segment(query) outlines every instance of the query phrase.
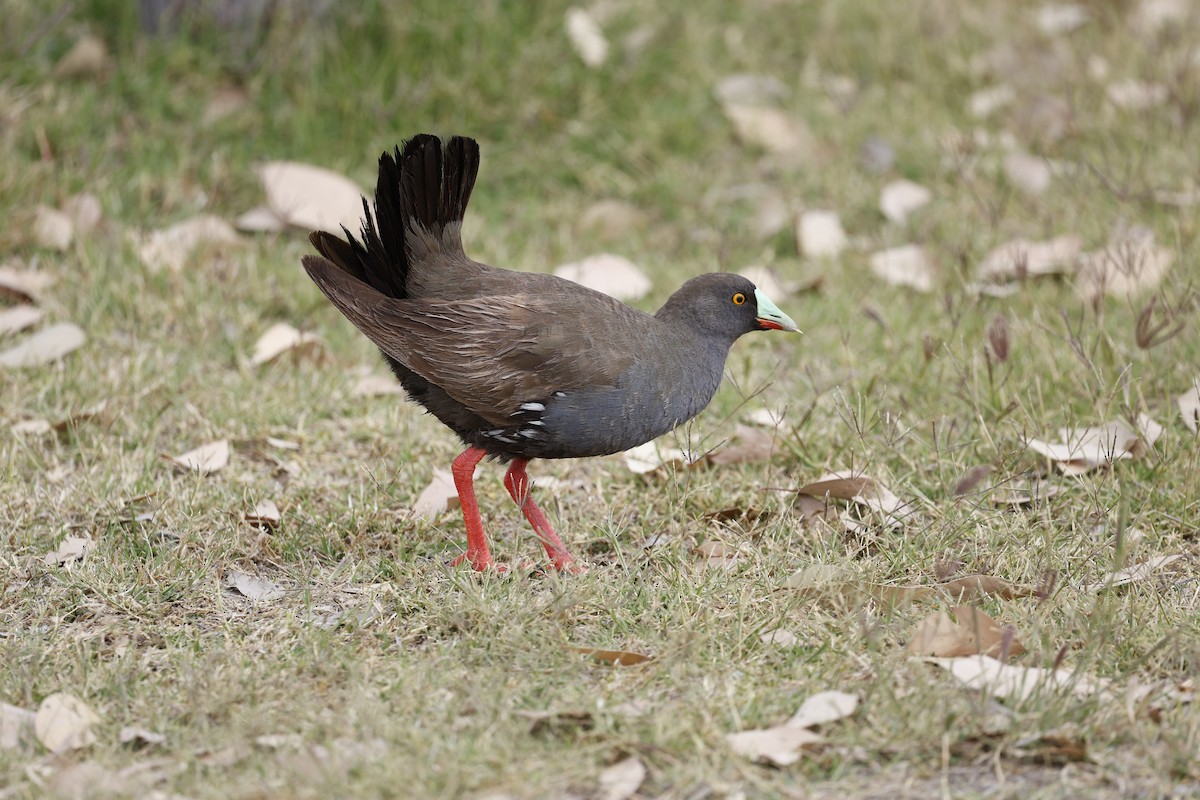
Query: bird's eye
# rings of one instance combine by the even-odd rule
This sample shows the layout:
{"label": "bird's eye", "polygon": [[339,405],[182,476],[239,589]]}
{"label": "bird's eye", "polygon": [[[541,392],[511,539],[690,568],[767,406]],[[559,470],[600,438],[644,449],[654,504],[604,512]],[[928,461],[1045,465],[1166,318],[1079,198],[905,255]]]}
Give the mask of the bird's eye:
{"label": "bird's eye", "polygon": [[734,305],[740,306],[745,304],[746,300],[746,295],[741,292],[737,292],[731,298]]}

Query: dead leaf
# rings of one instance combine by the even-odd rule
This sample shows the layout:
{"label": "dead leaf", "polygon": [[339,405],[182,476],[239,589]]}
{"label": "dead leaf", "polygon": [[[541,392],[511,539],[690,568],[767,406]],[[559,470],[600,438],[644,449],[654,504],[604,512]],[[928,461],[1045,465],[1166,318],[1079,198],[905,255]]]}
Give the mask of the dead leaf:
{"label": "dead leaf", "polygon": [[169,457],[178,468],[185,470],[192,470],[206,475],[214,473],[222,469],[228,464],[231,451],[228,440],[223,439],[203,445],[176,457]]}
{"label": "dead leaf", "polygon": [[36,713],[0,701],[0,751],[14,749],[32,741],[35,736],[35,725]]}
{"label": "dead leaf", "polygon": [[343,226],[350,230],[358,230],[363,209],[362,200],[363,193],[359,186],[347,178],[328,169],[293,161],[273,161],[263,164],[257,171],[266,195],[267,205],[276,216],[287,224],[306,230],[340,230]]}
{"label": "dead leaf", "polygon": [[977,119],[984,119],[990,116],[996,111],[1012,103],[1016,98],[1016,92],[1010,84],[1001,84],[992,87],[974,92],[968,99],[967,110],[969,114]]}
{"label": "dead leaf", "polygon": [[144,234],[137,234],[133,237],[139,259],[149,272],[157,273],[165,267],[175,273],[181,272],[194,251],[202,246],[214,246],[233,245],[241,241],[234,229],[222,219],[213,215],[199,215],[175,224],[164,229]]}
{"label": "dead leaf", "polygon": [[460,501],[454,482],[452,474],[446,470],[435,468],[433,478],[429,485],[419,495],[412,508],[414,515],[431,522],[435,521],[442,513],[460,507]]}
{"label": "dead leaf", "polygon": [[604,769],[599,776],[600,791],[599,798],[603,800],[627,800],[635,794],[646,778],[647,772],[646,767],[638,758],[630,756]]}
{"label": "dead leaf", "polygon": [[920,621],[911,635],[906,649],[910,655],[944,657],[958,657],[982,653],[994,657],[1014,657],[1025,652],[1023,645],[1011,634],[1006,636],[1005,631],[989,616],[981,610],[970,606],[959,606],[948,611],[938,611]]}
{"label": "dead leaf", "polygon": [[1129,298],[1158,285],[1169,270],[1175,259],[1175,250],[1157,245],[1152,231],[1138,226],[1130,226],[1114,233],[1106,248],[1082,255],[1076,277],[1076,286],[1079,293],[1085,300],[1094,301],[1106,294],[1115,297]]}
{"label": "dead leaf", "polygon": [[404,389],[393,375],[366,374],[359,377],[351,390],[351,394],[357,397],[370,397],[400,395],[404,393]]}
{"label": "dead leaf", "polygon": [[22,436],[38,436],[50,433],[53,429],[51,425],[47,420],[37,418],[35,419],[25,420],[15,423],[10,427],[10,431],[15,435]]}
{"label": "dead leaf", "polygon": [[836,258],[845,250],[848,240],[837,213],[833,211],[812,209],[803,212],[799,215],[797,223],[797,238],[802,254],[811,258]]}
{"label": "dead leaf", "polygon": [[859,702],[857,695],[836,691],[823,691],[807,698],[795,714],[785,723],[785,727],[798,728],[809,728],[830,723],[851,716],[855,711]]}
{"label": "dead leaf", "polygon": [[1051,37],[1059,36],[1071,33],[1089,22],[1091,18],[1091,14],[1085,6],[1072,3],[1059,3],[1049,2],[1040,6],[1034,14],[1034,20],[1037,27],[1044,35]]}
{"label": "dead leaf", "polygon": [[652,656],[629,651],[597,649],[598,648],[569,646],[566,650],[588,656],[597,661],[608,665],[619,666],[630,666],[643,664],[653,660]]}
{"label": "dead leaf", "polygon": [[1007,665],[987,655],[975,655],[958,658],[929,658],[925,660],[950,672],[952,676],[967,688],[988,692],[996,697],[1010,699],[1019,704],[1046,692],[1067,692],[1079,697],[1087,697],[1100,692],[1107,692],[1108,682],[1073,672],[1068,668],[1050,669]]}
{"label": "dead leaf", "polygon": [[1071,269],[1082,247],[1082,238],[1074,234],[1067,234],[1045,241],[1031,241],[1023,239],[1016,239],[996,247],[985,256],[976,269],[979,280],[1002,281],[1065,273]]}
{"label": "dead leaf", "polygon": [[1166,86],[1133,79],[1112,82],[1106,89],[1106,96],[1109,102],[1117,108],[1127,111],[1145,111],[1165,104],[1169,98],[1169,93]]}
{"label": "dead leaf", "polygon": [[245,513],[245,520],[253,526],[262,527],[273,530],[279,526],[281,519],[280,511],[274,502],[269,499],[263,499],[250,512]]}
{"label": "dead leaf", "polygon": [[652,286],[650,280],[636,264],[620,256],[605,253],[588,257],[580,261],[559,266],[553,271],[554,275],[571,281],[621,300],[636,300],[646,295]]}
{"label": "dead leaf", "polygon": [[46,697],[39,706],[34,722],[35,733],[39,741],[54,754],[89,746],[97,740],[90,728],[100,721],[100,717],[83,701],[68,693],[55,693]]}
{"label": "dead leaf", "polygon": [[79,560],[83,560],[94,547],[94,542],[90,539],[72,536],[68,536],[62,540],[56,550],[46,553],[43,559],[44,563],[51,566],[69,563]]}
{"label": "dead leaf", "polygon": [[726,740],[733,752],[749,759],[782,767],[790,765],[800,760],[803,751],[810,750],[823,741],[822,737],[806,728],[782,726],[772,728],[744,731],[726,735]]}
{"label": "dead leaf", "polygon": [[831,498],[847,500],[861,506],[878,515],[887,526],[898,524],[912,512],[905,502],[901,500],[886,487],[866,475],[847,472],[833,472],[820,477],[819,479],[796,490],[797,494],[810,496],[818,499]]}
{"label": "dead leaf", "polygon": [[0,336],[8,335],[22,331],[39,323],[46,316],[44,311],[32,305],[23,304],[0,310]]}
{"label": "dead leaf", "polygon": [[1102,580],[1085,586],[1083,591],[1098,592],[1144,580],[1150,577],[1157,571],[1183,557],[1180,553],[1155,557],[1148,560],[1111,573]]}
{"label": "dead leaf", "polygon": [[93,231],[101,221],[103,214],[101,203],[95,195],[87,192],[83,192],[70,197],[62,204],[62,210],[69,218],[76,234],[85,235]]}
{"label": "dead leaf", "polygon": [[992,467],[988,465],[977,465],[969,470],[966,475],[958,481],[955,487],[954,492],[955,497],[961,497],[970,493],[992,472]]}
{"label": "dead leaf", "polygon": [[728,444],[711,453],[708,457],[709,462],[716,465],[727,465],[745,463],[756,463],[768,461],[775,451],[776,439],[774,432],[738,424],[736,428],[735,444]]}
{"label": "dead leaf", "polygon": [[784,422],[785,416],[783,411],[764,408],[760,408],[752,411],[744,418],[751,424],[769,428],[778,428]]}
{"label": "dead leaf", "polygon": [[0,269],[0,297],[7,297],[20,303],[36,303],[41,292],[55,281],[53,276],[43,272],[31,270],[23,270],[3,265]]}
{"label": "dead leaf", "polygon": [[831,565],[815,564],[804,568],[790,576],[784,584],[785,588],[793,589],[803,596],[838,602],[860,602],[869,599],[887,606],[900,606],[915,602],[947,599],[961,603],[988,596],[1010,599],[1038,594],[1036,589],[1020,586],[998,577],[977,574],[944,583],[924,586],[912,586],[881,584],[864,581],[845,569]]}
{"label": "dead leaf", "polygon": [[930,292],[933,288],[934,267],[924,248],[917,245],[909,244],[874,252],[869,258],[869,263],[874,274],[891,285],[910,287],[922,293]]}
{"label": "dead leaf", "polygon": [[225,585],[251,600],[256,601],[269,602],[277,600],[285,596],[286,592],[282,587],[268,579],[252,575],[232,569],[226,576]]}
{"label": "dead leaf", "polygon": [[29,336],[16,345],[0,353],[0,367],[23,368],[47,365],[61,359],[86,343],[86,335],[80,327],[72,323],[65,322],[52,325]]}
{"label": "dead leaf", "polygon": [[74,227],[71,219],[67,214],[40,204],[35,209],[35,214],[32,232],[34,240],[40,247],[61,252],[67,250],[70,246],[74,236]]}
{"label": "dead leaf", "polygon": [[1190,390],[1180,395],[1176,400],[1185,425],[1192,433],[1197,433],[1200,420],[1200,379],[1197,379]]}
{"label": "dead leaf", "polygon": [[301,332],[287,323],[280,322],[273,325],[256,341],[251,359],[252,366],[260,366],[275,360],[286,353],[290,353],[297,359],[318,359],[323,343],[321,337],[308,332]]}
{"label": "dead leaf", "polygon": [[1163,428],[1146,414],[1139,414],[1138,429],[1134,430],[1122,420],[1114,420],[1099,426],[1073,429],[1061,428],[1058,433],[1064,442],[1050,443],[1034,438],[1027,440],[1026,445],[1032,450],[1048,459],[1066,475],[1076,476],[1110,464],[1118,460],[1140,458],[1146,455],[1163,432]]}
{"label": "dead leaf", "polygon": [[802,161],[810,160],[816,152],[816,140],[805,122],[798,117],[773,107],[740,103],[726,103],[722,107],[726,116],[733,125],[736,135],[743,143],[761,148],[769,153]]}
{"label": "dead leaf", "polygon": [[1004,174],[1010,184],[1030,195],[1036,196],[1044,193],[1050,186],[1052,178],[1051,170],[1045,159],[1018,150],[1005,155],[1002,164]]}
{"label": "dead leaf", "polygon": [[890,221],[897,224],[903,224],[911,214],[931,202],[933,195],[929,189],[919,184],[905,179],[901,179],[889,183],[882,188],[880,195],[879,207],[884,216]]}
{"label": "dead leaf", "polygon": [[989,575],[975,574],[933,586],[932,589],[945,597],[958,602],[962,602],[988,596],[994,596],[1003,599],[1012,599],[1037,595],[1037,589],[1016,585],[1005,579]]}
{"label": "dead leaf", "polygon": [[759,639],[765,644],[771,644],[786,648],[794,647],[799,641],[798,637],[792,632],[784,629],[777,629],[772,631],[761,633]]}
{"label": "dead leaf", "polygon": [[125,726],[119,732],[118,739],[119,743],[140,747],[164,744],[167,740],[163,734],[151,731],[138,726]]}
{"label": "dead leaf", "polygon": [[259,206],[240,214],[235,221],[235,228],[240,231],[249,233],[278,232],[287,228],[287,223],[282,219],[271,209],[265,206]]}
{"label": "dead leaf", "polygon": [[594,718],[591,712],[585,711],[516,710],[513,714],[531,721],[529,734],[534,736],[545,735],[554,735],[558,736],[571,734],[581,730],[585,731],[590,730],[595,726]]}
{"label": "dead leaf", "polygon": [[109,68],[109,55],[105,41],[91,34],[84,34],[77,39],[72,47],[63,55],[54,68],[54,77],[60,79],[98,76]]}
{"label": "dead leaf", "polygon": [[722,104],[769,105],[777,101],[785,99],[790,95],[790,89],[775,76],[743,73],[728,76],[720,80],[714,89],[715,98]]}
{"label": "dead leaf", "polygon": [[588,11],[578,7],[573,7],[567,10],[565,17],[565,25],[568,38],[574,50],[586,66],[593,69],[600,68],[607,58],[609,45],[600,26]]}
{"label": "dead leaf", "polygon": [[1077,736],[1054,734],[1035,734],[1030,736],[1021,737],[1012,743],[1009,749],[1010,755],[1022,762],[1061,767],[1071,763],[1084,761],[1088,759],[1086,742]]}
{"label": "dead leaf", "polygon": [[656,442],[652,441],[626,451],[621,454],[626,467],[634,473],[645,475],[658,471],[668,464],[676,464],[684,466],[688,466],[693,463],[687,454],[677,448],[660,446]]}

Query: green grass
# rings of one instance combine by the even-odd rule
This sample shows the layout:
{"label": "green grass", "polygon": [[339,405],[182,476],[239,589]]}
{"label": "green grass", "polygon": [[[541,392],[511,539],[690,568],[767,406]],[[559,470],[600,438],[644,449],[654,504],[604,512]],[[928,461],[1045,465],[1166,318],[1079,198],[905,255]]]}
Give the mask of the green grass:
{"label": "green grass", "polygon": [[[188,797],[401,796],[591,797],[604,766],[634,754],[650,771],[639,797],[1165,796],[1199,792],[1197,705],[1125,709],[1128,684],[1193,685],[1200,659],[1196,581],[1199,447],[1173,403],[1200,373],[1194,306],[1200,214],[1152,202],[1152,191],[1195,188],[1200,71],[1190,43],[1200,19],[1151,37],[1128,22],[1136,4],[1090,5],[1093,21],[1065,38],[1036,33],[1031,3],[701,2],[679,11],[636,0],[605,5],[611,60],[598,72],[582,66],[562,32],[564,5],[419,3],[403,11],[384,2],[229,35],[199,20],[178,37],[144,38],[129,5],[96,0],[55,21],[35,3],[17,3],[0,27],[0,255],[6,264],[38,267],[57,278],[41,302],[51,320],[81,324],[90,342],[60,364],[0,376],[0,701],[32,710],[50,693],[71,691],[101,714],[95,746],[58,757],[35,745],[0,751],[0,798],[66,793],[83,770],[146,770],[114,786],[116,796],[156,790]],[[378,152],[421,130],[479,137],[484,163],[466,227],[467,252],[487,263],[539,271],[605,249],[638,261],[654,281],[649,310],[692,274],[769,263],[790,281],[824,277],[819,292],[773,299],[805,329],[804,337],[749,336],[732,351],[727,385],[688,431],[710,447],[728,437],[744,403],[789,409],[772,461],[638,478],[613,459],[533,464],[531,473],[581,480],[584,488],[540,496],[550,519],[592,569],[583,577],[469,575],[443,566],[463,547],[462,521],[449,512],[434,525],[412,521],[406,507],[457,452],[452,435],[407,402],[352,396],[358,368],[383,369],[370,345],[332,309],[300,269],[303,235],[262,236],[228,252],[200,251],[181,274],[147,272],[126,236],[208,212],[230,219],[261,201],[253,164],[282,157],[328,166],[370,186]],[[1114,681],[1117,701],[1051,696],[1016,709],[1006,733],[990,734],[988,702],[903,651],[913,625],[942,604],[823,603],[784,587],[788,576],[814,562],[839,566],[868,582],[923,585],[978,572],[1052,590],[1043,597],[981,603],[1028,647],[1021,666],[1065,665]],[[973,266],[996,243],[1077,231],[1093,250],[1120,224],[1147,225],[1176,255],[1165,283],[1133,300],[1080,301],[1069,279],[1031,282],[1010,299],[981,298],[967,287]],[[1064,491],[1039,509],[999,509],[989,494],[1043,467],[1023,440],[1145,411],[1167,428],[1149,457],[1057,483]],[[804,118],[820,144],[810,162],[790,165],[738,143],[711,90],[732,72],[771,73],[792,89],[782,107]],[[919,509],[902,529],[860,535],[803,523],[786,493],[832,469],[863,468]],[[772,184],[797,206],[838,209],[855,246],[831,265],[800,258],[790,231],[758,241],[741,210],[711,198],[748,181]],[[829,745],[786,770],[755,765],[729,752],[724,734],[783,723],[808,695],[830,688],[859,694],[859,713],[824,730]],[[40,249],[30,233],[34,209],[86,189],[102,200],[106,223],[62,254]],[[977,129],[1012,133],[1023,148],[1069,166],[1045,194],[1029,198],[1005,182],[997,149],[950,147]],[[936,292],[921,296],[871,278],[866,253],[908,241],[924,244],[940,265]],[[501,486],[499,468],[486,465],[477,487],[499,557],[520,564],[538,548]],[[328,342],[326,361],[247,365],[254,340],[276,320],[320,333]],[[1119,565],[1115,531],[1135,528],[1145,535],[1125,547],[1129,562],[1177,552],[1185,557],[1148,581],[1097,596],[1082,589]],[[577,228],[586,207],[609,196],[637,204],[650,221],[616,243]],[[114,66],[99,78],[54,79],[54,64],[85,29],[108,42]],[[898,176],[930,186],[936,200],[898,228],[877,211],[880,186]],[[163,458],[220,437],[238,441],[230,466],[210,478],[174,472]],[[1116,111],[1105,101],[1104,82],[1128,77],[1167,85],[1168,103],[1145,112]],[[1180,313],[1182,333],[1148,350],[1136,345],[1136,315],[1155,293]],[[57,436],[15,435],[7,429],[25,418],[58,420],[103,398],[106,414]],[[233,569],[266,576],[288,589],[284,599],[255,605],[222,586]],[[1004,79],[1019,99],[984,122],[966,115],[967,97]],[[576,644],[654,654],[645,666],[611,669],[568,650]],[[1051,733],[1087,743],[1087,761],[1055,766],[1032,740]],[[211,93],[229,84],[245,90],[247,107],[209,125],[202,120]],[[702,568],[692,547],[715,538],[741,550],[733,570]],[[94,540],[86,561],[48,567],[41,558],[69,534]],[[895,167],[881,176],[863,167],[859,147],[873,135],[894,146]],[[1065,99],[1072,115],[1062,137],[1035,121],[1041,95]],[[283,508],[283,526],[263,535],[240,520],[263,497]],[[1007,318],[1011,357],[988,367],[985,331],[997,314]],[[165,734],[165,743],[140,749],[117,741],[129,724]],[[714,523],[705,514],[733,506],[766,512],[752,522]],[[994,470],[972,494],[955,498],[954,485],[978,464]],[[1001,45],[1017,68],[989,76],[980,60]],[[853,80],[853,100],[836,102],[824,89],[829,75]],[[783,627],[799,637],[794,649],[762,644],[759,635]],[[622,44],[645,25],[652,33],[640,53]],[[271,450],[267,435],[301,443],[299,452]],[[669,543],[644,552],[641,543],[660,532]]]}

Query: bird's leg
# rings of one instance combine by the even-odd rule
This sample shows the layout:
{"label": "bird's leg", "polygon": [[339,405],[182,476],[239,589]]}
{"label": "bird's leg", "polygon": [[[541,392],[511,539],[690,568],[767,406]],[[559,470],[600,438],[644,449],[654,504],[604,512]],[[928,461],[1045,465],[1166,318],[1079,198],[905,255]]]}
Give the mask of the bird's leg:
{"label": "bird's leg", "polygon": [[531,485],[526,470],[527,459],[514,459],[505,475],[504,484],[510,495],[518,506],[542,543],[551,562],[556,569],[576,573],[583,571],[567,551],[563,543],[531,496]]}
{"label": "bird's leg", "polygon": [[468,542],[467,552],[451,561],[451,566],[458,566],[466,561],[477,571],[482,571],[493,565],[489,549],[473,487],[474,468],[486,454],[484,450],[473,447],[469,447],[452,462],[452,475],[460,501]]}

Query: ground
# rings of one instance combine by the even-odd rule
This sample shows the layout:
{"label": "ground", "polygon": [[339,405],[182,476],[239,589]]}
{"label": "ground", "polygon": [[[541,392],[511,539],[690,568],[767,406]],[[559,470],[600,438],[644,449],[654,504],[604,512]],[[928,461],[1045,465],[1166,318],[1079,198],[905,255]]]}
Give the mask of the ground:
{"label": "ground", "polygon": [[[1200,712],[1192,699],[1200,655],[1196,477],[1200,446],[1176,402],[1200,376],[1194,285],[1198,264],[1200,18],[1188,3],[810,2],[701,0],[686,7],[622,0],[587,7],[610,47],[599,67],[586,66],[567,35],[566,4],[428,3],[325,8],[279,3],[273,19],[225,24],[202,12],[149,34],[132,4],[95,1],[54,8],[18,0],[0,25],[0,255],[4,267],[51,277],[36,298],[42,323],[75,322],[88,341],[52,364],[0,371],[0,708],[0,796],[304,797],[308,796],[753,798],[762,797],[1184,797],[1200,795]],[[661,445],[720,451],[756,409],[783,411],[770,457],[636,474],[618,457],[530,465],[531,475],[562,479],[537,496],[588,574],[478,574],[446,566],[465,544],[457,511],[414,517],[416,497],[459,451],[451,433],[400,397],[355,392],[363,374],[385,374],[377,355],[303,274],[304,232],[243,234],[237,244],[203,244],[174,265],[143,261],[136,237],[206,213],[230,222],[264,198],[254,165],[282,158],[320,165],[370,187],[378,153],[421,131],[474,135],[484,154],[464,234],[469,254],[487,263],[542,272],[601,251],[629,257],[651,278],[648,311],[695,273],[769,266],[785,287],[774,299],[805,333],[748,335],[735,346],[713,406]],[[1042,688],[1026,701],[965,687],[908,648],[920,620],[968,601],[989,613],[1025,646],[1014,667],[1064,668],[1107,683],[1095,692]],[[1049,276],[1017,275],[1008,294],[980,285],[978,267],[997,245],[1076,234],[1081,254],[1131,249],[1170,261],[1163,274],[1094,293],[1075,259]],[[854,714],[818,728],[822,740],[784,767],[734,753],[727,734],[782,725],[809,696],[832,689],[856,696]],[[1058,429],[1122,420],[1135,429],[1141,413],[1163,426],[1128,457],[1069,477],[1027,443],[1059,440]],[[837,469],[868,474],[906,504],[902,515],[867,513],[856,523],[801,507],[795,490]],[[485,464],[476,483],[498,556],[520,567],[540,550],[501,486],[502,467]],[[62,692],[94,711],[90,744],[53,753],[24,720]],[[774,78],[763,99],[783,128],[738,130],[716,87],[740,72]],[[83,191],[100,201],[100,224],[57,244],[38,232],[39,206],[56,209]],[[845,250],[821,259],[799,247],[793,219],[806,208],[836,210],[849,239]],[[911,242],[928,254],[927,292],[878,278],[870,254]],[[317,353],[252,364],[255,341],[277,321],[322,337]],[[928,188],[932,201],[896,222],[879,210],[882,187],[902,178]],[[1019,596],[902,592],[980,574],[1006,580]],[[177,467],[169,458],[218,439],[231,443],[229,464],[210,475]],[[646,769],[637,789],[601,789],[604,769],[632,756]],[[1112,571],[1174,554],[1181,557],[1123,587],[1097,587]],[[1058,493],[1037,503],[1000,504],[1002,494],[1039,478]],[[574,647],[629,651],[653,657],[635,666],[612,666]],[[87,34],[108,52],[72,68],[62,58]],[[244,516],[264,499],[281,509],[277,528],[251,526]],[[586,212],[617,199],[633,212],[599,225]],[[272,582],[238,592],[239,573]],[[0,352],[27,335],[0,333]]]}

